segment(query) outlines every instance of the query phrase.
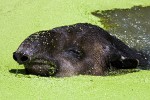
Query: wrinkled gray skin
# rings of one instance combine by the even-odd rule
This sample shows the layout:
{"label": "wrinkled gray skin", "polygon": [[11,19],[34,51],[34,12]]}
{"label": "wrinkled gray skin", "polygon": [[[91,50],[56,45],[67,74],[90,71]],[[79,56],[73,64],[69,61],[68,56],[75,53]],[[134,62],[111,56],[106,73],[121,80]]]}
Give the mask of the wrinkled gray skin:
{"label": "wrinkled gray skin", "polygon": [[33,34],[23,41],[13,56],[16,61],[20,64],[24,64],[26,72],[26,73],[44,76],[50,76],[63,77],[77,75],[81,74],[84,75],[106,75],[106,74],[110,68],[134,68],[138,66],[139,65],[141,66],[146,64],[145,57],[136,51],[131,49],[118,39],[113,36],[112,36],[101,28],[97,26],[85,23],[79,23],[77,24],[68,26],[64,26],[52,29],[52,30],[41,31]]}

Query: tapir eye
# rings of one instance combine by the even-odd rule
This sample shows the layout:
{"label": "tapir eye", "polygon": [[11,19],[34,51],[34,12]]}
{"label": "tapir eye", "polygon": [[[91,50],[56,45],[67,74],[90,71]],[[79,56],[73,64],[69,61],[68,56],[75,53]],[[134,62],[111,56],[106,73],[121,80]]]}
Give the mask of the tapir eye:
{"label": "tapir eye", "polygon": [[80,51],[78,50],[71,49],[70,51],[69,49],[69,52],[75,54],[80,55]]}
{"label": "tapir eye", "polygon": [[80,59],[81,58],[83,57],[83,51],[79,49],[74,48],[76,49],[72,48],[67,51],[73,56]]}

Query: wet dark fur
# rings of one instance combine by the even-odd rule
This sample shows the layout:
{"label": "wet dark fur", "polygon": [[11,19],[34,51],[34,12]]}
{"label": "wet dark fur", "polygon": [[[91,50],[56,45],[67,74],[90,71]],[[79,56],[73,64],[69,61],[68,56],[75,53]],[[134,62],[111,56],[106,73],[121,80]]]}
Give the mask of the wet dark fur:
{"label": "wet dark fur", "polygon": [[58,27],[51,30],[42,31],[35,33],[30,36],[24,41],[22,43],[14,54],[13,56],[16,61],[20,64],[24,64],[27,73],[32,74],[44,76],[56,76],[60,77],[78,75],[80,74],[85,75],[83,74],[90,75],[106,75],[110,68],[124,68],[122,69],[131,68],[135,68],[139,65],[140,66],[147,64],[146,63],[145,57],[136,51],[131,49],[126,45],[118,39],[116,37],[112,36],[107,32],[101,28],[97,26],[86,23],[78,23],[78,24],[67,26]]}

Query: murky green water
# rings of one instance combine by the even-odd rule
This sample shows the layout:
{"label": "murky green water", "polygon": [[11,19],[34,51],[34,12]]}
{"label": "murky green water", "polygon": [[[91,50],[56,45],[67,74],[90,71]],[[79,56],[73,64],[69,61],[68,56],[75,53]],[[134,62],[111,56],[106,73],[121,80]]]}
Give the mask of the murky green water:
{"label": "murky green water", "polygon": [[144,7],[140,6],[136,6],[129,9],[117,9],[101,11],[97,10],[97,11],[92,12],[93,15],[100,18],[100,21],[104,26],[106,30],[120,39],[124,42],[129,46],[132,48],[134,48],[147,54],[149,59],[149,63],[148,66],[146,66],[149,70],[150,68],[150,6]]}

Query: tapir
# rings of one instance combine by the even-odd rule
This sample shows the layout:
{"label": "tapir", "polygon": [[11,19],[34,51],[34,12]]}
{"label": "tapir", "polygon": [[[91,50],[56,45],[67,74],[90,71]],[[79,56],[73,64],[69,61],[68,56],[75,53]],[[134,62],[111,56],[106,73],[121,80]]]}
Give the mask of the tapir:
{"label": "tapir", "polygon": [[140,53],[138,51],[134,50],[127,46],[127,45],[117,38],[98,26],[87,23],[77,23],[77,24],[65,26],[57,27],[49,30],[45,30],[37,32],[32,34],[23,41],[18,48],[13,54],[13,59],[20,64],[24,64],[25,70],[27,74],[31,74],[43,76],[47,76],[64,77],[79,75],[97,75],[95,76],[103,75],[107,75],[110,69],[114,68],[115,69],[130,69],[135,68],[139,66],[145,65],[146,61],[145,62],[145,57]]}

